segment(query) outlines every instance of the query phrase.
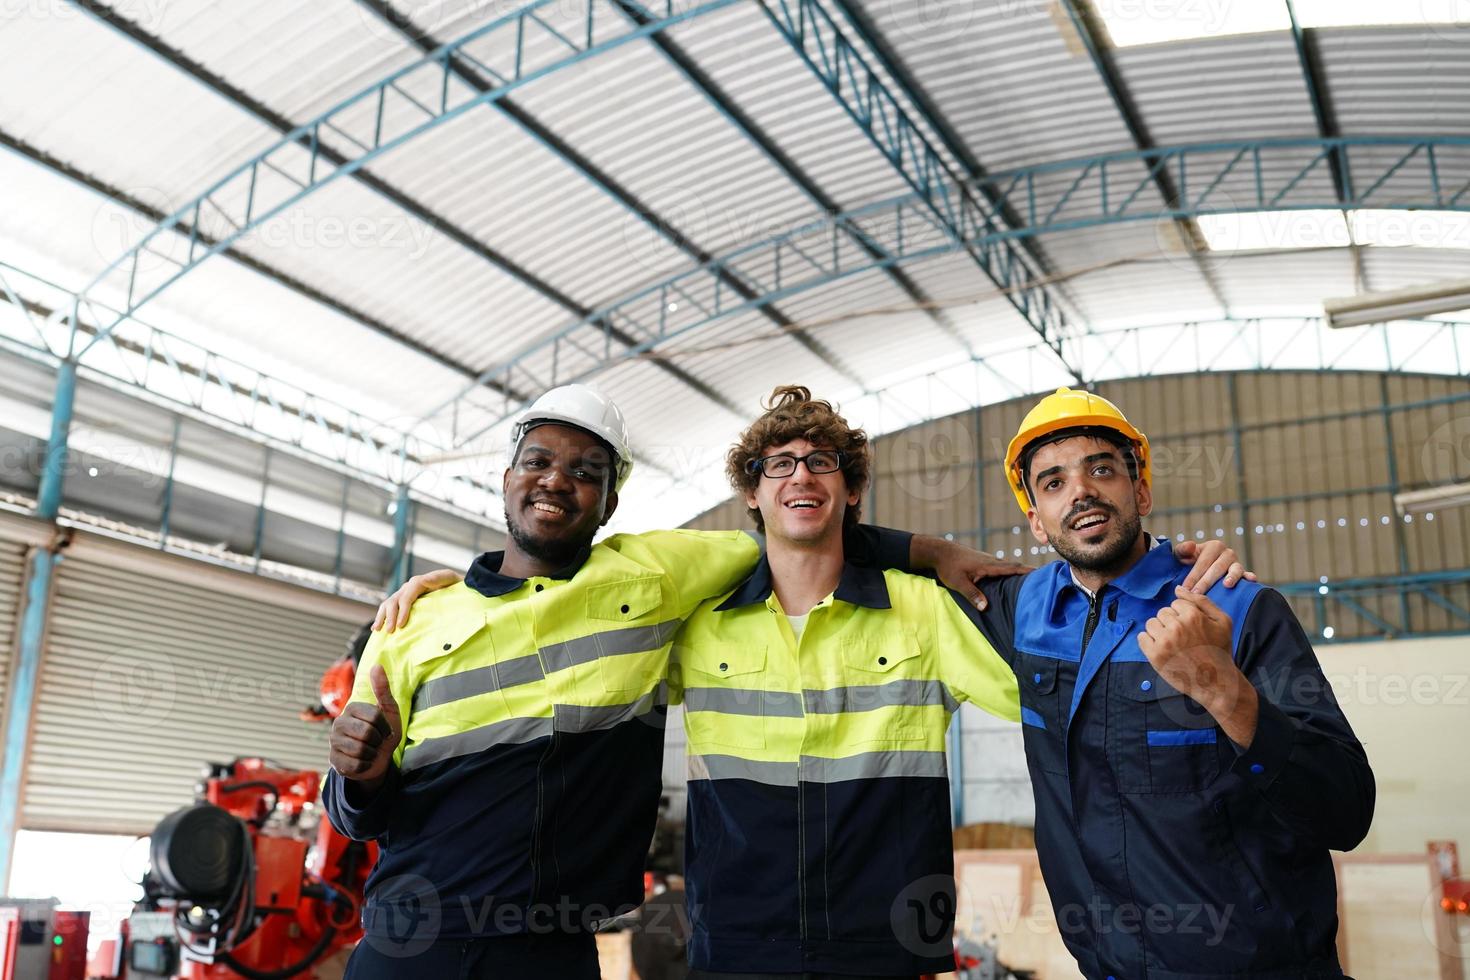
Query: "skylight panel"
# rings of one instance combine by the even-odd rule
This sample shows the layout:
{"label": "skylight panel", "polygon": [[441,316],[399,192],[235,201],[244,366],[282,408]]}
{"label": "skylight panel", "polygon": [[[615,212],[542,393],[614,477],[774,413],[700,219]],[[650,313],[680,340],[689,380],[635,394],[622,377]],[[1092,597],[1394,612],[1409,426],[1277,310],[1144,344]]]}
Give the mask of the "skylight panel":
{"label": "skylight panel", "polygon": [[1211,250],[1220,252],[1343,247],[1352,244],[1347,223],[1342,212],[1334,210],[1315,211],[1278,211],[1201,215],[1197,220]]}
{"label": "skylight panel", "polygon": [[1289,29],[1290,22],[1283,0],[1096,0],[1096,9],[1102,18],[1115,45],[1121,47]]}
{"label": "skylight panel", "polygon": [[[1095,5],[1115,46],[1125,47],[1291,29],[1285,0],[1095,0]],[[1450,28],[1470,34],[1470,15],[1463,0],[1425,0],[1421,2],[1389,3],[1382,0],[1295,0],[1294,7],[1299,25],[1304,28],[1379,26],[1426,26],[1437,29]]]}
{"label": "skylight panel", "polygon": [[1470,212],[1443,211],[1359,210],[1348,213],[1354,239],[1358,244],[1382,247],[1404,247],[1470,249]]}

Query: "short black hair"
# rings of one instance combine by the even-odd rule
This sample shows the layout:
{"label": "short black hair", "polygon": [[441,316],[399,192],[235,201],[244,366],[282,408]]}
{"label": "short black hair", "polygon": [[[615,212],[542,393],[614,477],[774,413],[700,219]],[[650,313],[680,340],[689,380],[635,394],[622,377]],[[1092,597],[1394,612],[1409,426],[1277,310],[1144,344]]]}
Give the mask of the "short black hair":
{"label": "short black hair", "polygon": [[1035,439],[1023,448],[1020,458],[1022,485],[1027,494],[1031,496],[1030,479],[1031,466],[1037,452],[1043,447],[1075,437],[1084,436],[1102,439],[1121,451],[1131,480],[1138,480],[1140,466],[1133,443],[1117,431],[1105,426],[1084,426],[1064,428]]}

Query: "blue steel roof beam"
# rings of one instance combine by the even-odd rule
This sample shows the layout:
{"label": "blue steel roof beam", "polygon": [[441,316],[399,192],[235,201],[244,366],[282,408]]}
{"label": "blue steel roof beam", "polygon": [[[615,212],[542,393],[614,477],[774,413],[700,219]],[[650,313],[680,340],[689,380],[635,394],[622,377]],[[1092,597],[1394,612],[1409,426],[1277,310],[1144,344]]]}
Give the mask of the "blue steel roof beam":
{"label": "blue steel roof beam", "polygon": [[[708,262],[714,257],[696,245],[670,222],[657,214],[630,191],[509,99],[504,98],[490,104],[627,210],[636,215],[665,240],[697,262]],[[394,8],[389,0],[355,0],[425,54],[440,48],[441,42]],[[766,304],[758,308],[764,316],[787,331],[794,339],[855,383],[862,384],[860,377],[830,348],[818,342],[777,309]],[[478,93],[490,92],[494,86],[461,59],[450,57],[449,64],[454,74]],[[749,285],[731,276],[726,284],[751,300],[756,298]],[[653,19],[648,18],[635,24],[641,28]],[[650,35],[650,40],[659,41],[658,35]]]}
{"label": "blue steel roof beam", "polygon": [[[613,31],[594,18],[595,4],[578,11],[583,22],[572,32],[553,27],[539,13],[554,0],[533,0],[443,46],[430,56],[394,72],[287,134],[276,144],[237,167],[164,220],[109,265],[83,291],[83,295],[120,275],[125,283],[124,310],[80,351],[82,356],[143,305],[208,258],[223,251],[246,232],[281,213],[329,182],[361,169],[380,156],[524,85],[636,40],[650,33],[732,5],[737,0],[705,0],[677,8],[674,0],[663,0],[663,18],[644,30]],[[504,84],[489,92],[451,100],[449,59],[463,48],[489,39],[507,42]],[[355,139],[343,165],[320,166],[322,159],[321,129],[345,132],[340,122],[363,112],[373,124],[367,143]],[[168,257],[173,271],[140,284],[137,279],[142,255]],[[199,215],[217,212],[229,226],[228,232],[206,243],[198,232]],[[736,415],[745,413],[703,382],[669,366],[688,385]],[[257,188],[256,177],[265,168],[284,175],[293,187],[270,194]],[[183,238],[180,258],[154,246],[159,242],[170,243],[174,234]],[[426,102],[412,98],[407,89],[422,84],[439,96]],[[306,164],[304,177],[282,170],[277,155],[290,157],[288,164]],[[639,341],[606,323],[605,334],[623,343]],[[564,296],[566,310],[580,316],[585,309]],[[304,159],[284,151],[303,151],[302,136],[309,137]]]}
{"label": "blue steel roof beam", "polygon": [[[1137,150],[1148,150],[1156,147],[1139,109],[1130,94],[1112,55],[1112,44],[1105,27],[1091,0],[1062,0],[1071,22],[1086,49],[1133,141]],[[1218,282],[1201,253],[1210,249],[1196,221],[1188,218],[1177,218],[1175,222],[1182,240],[1202,278],[1226,316],[1230,316],[1230,306]],[[1164,166],[1152,170],[1154,182],[1167,207],[1173,211],[1180,198],[1178,188]]]}
{"label": "blue steel roof beam", "polygon": [[915,191],[938,219],[947,237],[960,245],[1080,385],[1087,383],[1079,366],[1070,361],[1063,347],[1071,331],[1066,316],[1045,279],[1035,274],[1019,246],[1006,239],[990,239],[987,246],[973,246],[969,229],[975,226],[989,231],[997,228],[994,213],[952,169],[838,25],[819,0],[760,0],[761,8],[781,36],[909,187]]}
{"label": "blue steel roof beam", "polygon": [[[1430,160],[1421,197],[1395,199],[1377,206],[1407,210],[1429,208],[1470,212],[1470,137],[1358,137],[1333,140],[1287,139],[1210,143],[1115,153],[993,174],[988,180],[1005,198],[1021,195],[1018,213],[1044,216],[1040,222],[1019,228],[1001,228],[972,221],[965,226],[971,237],[961,242],[943,233],[930,203],[917,192],[857,208],[835,217],[831,228],[841,235],[831,250],[804,248],[805,226],[731,251],[711,263],[680,271],[615,300],[597,311],[598,322],[616,317],[637,324],[648,340],[627,350],[586,357],[563,381],[582,380],[625,360],[652,357],[655,347],[754,308],[750,301],[734,302],[722,295],[718,270],[727,267],[759,286],[763,297],[777,300],[899,264],[925,261],[965,250],[993,254],[997,245],[1040,234],[1128,222],[1161,220],[1205,214],[1282,210],[1316,210],[1337,205],[1306,197],[1281,202],[1335,147],[1406,150],[1396,162],[1365,174],[1353,204],[1360,207],[1411,159],[1422,154]],[[1037,196],[1035,176],[1064,177],[1074,173],[1093,180],[1094,212],[1053,221],[1061,208]],[[1157,168],[1170,164],[1193,177],[1190,194],[1174,208],[1133,206],[1153,183],[1149,176],[1136,180],[1138,167]],[[482,377],[511,375],[519,360],[572,342],[574,333],[598,346],[603,332],[595,321],[570,323]],[[1231,176],[1256,188],[1254,194],[1215,207],[1211,199],[1216,189]],[[455,441],[456,448],[468,443],[520,407],[508,401],[501,416]],[[876,261],[856,244],[863,240],[878,242],[885,258]],[[428,413],[428,420],[455,406],[472,385]],[[1109,168],[1133,175],[1109,184]],[[678,312],[667,311],[669,298],[679,298]],[[1095,335],[1072,337],[1075,347]],[[1044,347],[1055,355],[1050,339]]]}
{"label": "blue steel roof beam", "polygon": [[[87,368],[115,388],[218,428],[224,428],[350,477],[387,490],[398,484],[390,474],[366,468],[361,463],[373,453],[395,454],[411,436],[343,407],[304,394],[300,405],[275,397],[270,386],[276,382],[253,369],[230,362],[255,381],[252,388],[225,374],[218,355],[206,355],[203,367],[169,353],[164,341],[179,339],[149,326],[149,341],[142,343],[112,335],[105,341],[118,352],[140,359],[146,364],[142,378],[115,368]],[[335,455],[279,435],[263,433],[254,418],[230,417],[204,405],[206,389],[258,407],[264,405],[281,415],[300,421],[303,433],[311,426],[342,442],[343,453]],[[147,385],[147,365],[168,369],[182,383],[170,386],[174,391],[189,389],[188,380],[198,385],[192,400],[161,393]],[[68,323],[71,311],[56,310],[13,293],[0,298],[46,320],[56,318]],[[467,475],[452,478],[495,498],[499,489]],[[48,360],[40,348],[25,349],[25,355],[54,366],[60,355],[53,352]],[[99,332],[95,325],[82,321],[77,323],[77,333],[92,337]],[[422,463],[416,452],[406,452],[404,458],[416,467]],[[325,404],[334,409],[331,419],[317,406]],[[365,448],[365,453],[345,449],[354,442]]]}
{"label": "blue steel roof beam", "polygon": [[[709,101],[711,105],[801,191],[820,213],[830,216],[840,213],[837,203],[818,187],[814,180],[800,168],[750,116],[737,106],[732,98],[673,40],[663,35],[652,35],[647,39],[679,73]],[[889,278],[902,290],[943,330],[972,353],[970,344],[942,311],[933,308],[933,300],[901,269],[890,266],[885,271]],[[649,15],[633,0],[613,0],[614,6],[625,16],[637,23],[644,23]],[[876,244],[869,242],[862,245],[872,258],[879,259],[883,257]]]}
{"label": "blue steel roof beam", "polygon": [[[1293,0],[1284,0],[1288,13],[1295,48],[1319,137],[1326,139],[1338,137],[1340,133],[1328,88],[1315,33],[1303,28],[1297,17]],[[1346,202],[1353,198],[1351,176],[1345,151],[1331,154],[1328,161],[1340,202]],[[1344,221],[1348,222],[1350,246],[1358,288],[1367,291],[1368,286],[1362,249],[1352,234],[1347,214],[1344,209]]]}
{"label": "blue steel roof beam", "polygon": [[[478,375],[475,369],[407,335],[382,321],[335,298],[251,256],[232,248],[225,248],[222,253],[242,266],[279,284],[305,298],[317,303],[394,342],[466,378],[474,378]],[[0,146],[29,161],[115,202],[156,223],[166,221],[167,215],[125,191],[77,168],[18,138],[0,130]],[[498,393],[511,397],[522,398],[523,394],[514,390],[501,391],[497,388]],[[200,231],[199,240],[213,244],[213,239]],[[186,234],[193,233],[189,225],[180,224],[181,231]]]}
{"label": "blue steel roof beam", "polygon": [[[856,32],[873,52],[881,66],[904,93],[920,116],[973,182],[982,182],[988,173],[976,155],[960,136],[938,105],[922,87],[865,10],[851,0],[833,0]],[[1056,271],[1045,251],[1035,239],[1023,239],[1023,246],[1045,277],[1055,278]],[[981,191],[1008,227],[1019,227],[1024,220],[982,183]],[[1081,305],[1062,282],[1054,286],[1069,302],[1074,312],[1086,319]]]}
{"label": "blue steel roof beam", "polygon": [[[195,61],[97,0],[69,0],[73,4],[114,30],[120,33],[284,136],[292,134],[298,128],[287,119]],[[465,230],[364,169],[351,172],[353,179],[456,243],[578,317],[588,316],[588,310],[568,296],[486,245]],[[672,373],[701,394],[738,415],[738,409],[734,402],[678,369],[671,369]],[[313,149],[331,164],[339,167],[348,164],[347,156],[301,132],[295,141],[304,148]],[[465,367],[461,372],[473,377],[476,371]],[[431,51],[440,46],[435,42],[425,51]],[[630,338],[618,337],[625,342],[632,342]],[[524,397],[511,391],[511,397]]]}
{"label": "blue steel roof beam", "polygon": [[[259,401],[261,394],[259,388],[251,388],[226,376],[217,366],[199,366],[173,357],[151,343],[143,344],[114,335],[107,340],[117,350],[137,357],[149,364],[168,368],[181,378],[188,378],[198,383],[201,392],[211,385],[217,386],[239,397]],[[345,424],[326,417],[318,410],[302,407],[267,396],[270,405],[281,413],[299,420],[316,424],[334,436],[361,439],[373,449],[396,452],[398,446],[371,435],[369,420],[356,420],[357,424]],[[0,297],[0,301],[20,302],[27,311],[46,318],[60,317],[64,320],[71,319],[68,311],[55,310],[30,300]],[[99,330],[91,324],[78,322],[77,331],[86,336],[95,335]],[[368,473],[384,486],[391,485],[382,473]],[[272,437],[263,437],[268,441],[292,448],[300,448]],[[117,378],[125,383],[139,386],[137,378]],[[197,402],[183,402],[190,407],[201,410]],[[371,428],[382,430],[384,426],[373,422]],[[241,425],[240,420],[224,419],[234,425]],[[356,414],[343,410],[346,416]],[[342,460],[331,459],[340,465]]]}

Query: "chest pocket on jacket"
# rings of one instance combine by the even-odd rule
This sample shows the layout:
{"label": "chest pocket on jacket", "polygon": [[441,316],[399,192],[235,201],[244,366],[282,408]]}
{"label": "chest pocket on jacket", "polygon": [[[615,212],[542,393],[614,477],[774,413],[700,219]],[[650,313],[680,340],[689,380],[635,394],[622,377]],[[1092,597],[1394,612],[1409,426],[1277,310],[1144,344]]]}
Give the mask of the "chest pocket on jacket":
{"label": "chest pocket on jacket", "polygon": [[722,747],[760,748],[765,746],[764,716],[769,710],[780,710],[786,701],[794,702],[795,696],[761,690],[765,681],[766,651],[764,647],[702,645],[682,651],[685,717],[690,739],[689,752],[698,754]]}
{"label": "chest pocket on jacket", "polygon": [[923,676],[917,659],[922,652],[915,636],[901,634],[879,637],[854,637],[843,644],[846,687],[819,695],[824,711],[846,713],[843,723],[846,738],[862,742],[910,741],[923,739],[926,733],[916,712],[883,712],[879,710],[890,706],[926,704],[941,696],[942,680]]}
{"label": "chest pocket on jacket", "polygon": [[679,624],[661,625],[659,613],[664,607],[661,576],[655,575],[589,587],[587,591],[586,612],[590,633],[586,642],[595,645],[602,686],[605,691],[643,693],[651,689],[664,674],[667,658],[663,650]]}
{"label": "chest pocket on jacket", "polygon": [[498,721],[510,711],[505,689],[540,679],[541,670],[534,654],[502,662],[497,659],[494,643],[482,613],[450,619],[410,649],[410,658],[420,678],[408,704],[400,703],[408,729],[407,736],[410,742],[415,740],[414,717],[430,709],[443,708],[438,713],[441,721],[451,717],[459,724],[469,726]]}
{"label": "chest pocket on jacket", "polygon": [[1192,792],[1206,788],[1219,773],[1220,734],[1212,717],[1203,707],[1165,682],[1146,662],[1117,672],[1115,705],[1124,714],[1117,724],[1110,726],[1113,732],[1111,758],[1121,792],[1142,794]]}
{"label": "chest pocket on jacket", "polygon": [[1062,702],[1060,678],[1062,660],[1022,653],[1018,655],[1017,676],[1020,695],[1024,744],[1029,762],[1043,773],[1066,774],[1065,726],[1067,706]]}

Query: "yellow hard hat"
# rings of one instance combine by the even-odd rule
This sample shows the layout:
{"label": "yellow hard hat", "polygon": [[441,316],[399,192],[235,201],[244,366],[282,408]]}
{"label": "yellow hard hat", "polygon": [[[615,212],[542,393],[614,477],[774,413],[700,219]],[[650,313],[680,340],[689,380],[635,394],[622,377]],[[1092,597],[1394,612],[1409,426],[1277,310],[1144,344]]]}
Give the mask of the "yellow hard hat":
{"label": "yellow hard hat", "polygon": [[1147,437],[1129,422],[1120,410],[1108,400],[1088,392],[1061,387],[1054,393],[1043,398],[1025,417],[1007,450],[1005,462],[1006,476],[1024,514],[1031,509],[1031,501],[1025,486],[1020,460],[1027,447],[1039,439],[1062,430],[1080,428],[1104,428],[1116,432],[1131,444],[1138,467],[1137,478],[1147,482],[1150,477],[1150,453]]}

